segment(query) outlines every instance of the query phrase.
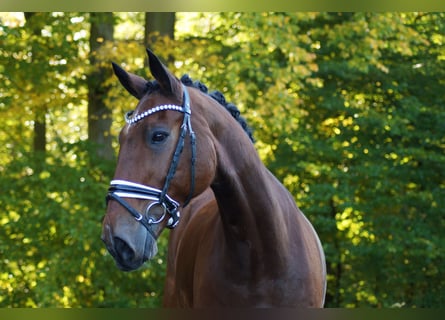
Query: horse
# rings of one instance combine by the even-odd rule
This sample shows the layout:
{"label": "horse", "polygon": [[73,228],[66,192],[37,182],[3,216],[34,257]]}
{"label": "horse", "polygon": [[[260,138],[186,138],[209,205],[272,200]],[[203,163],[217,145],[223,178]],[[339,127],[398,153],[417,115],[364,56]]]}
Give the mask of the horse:
{"label": "horse", "polygon": [[114,176],[107,193],[107,208],[103,222],[101,238],[116,264],[122,271],[134,271],[155,256],[158,250],[156,241],[165,228],[171,229],[168,241],[167,266],[163,302],[163,307],[323,307],[326,290],[326,265],[322,245],[314,228],[296,204],[292,195],[263,164],[249,135],[236,119],[239,115],[236,109],[224,108],[221,97],[177,78],[151,50],[147,49],[149,70],[154,79],[150,81],[126,71],[116,64],[111,64],[115,74],[125,89],[139,101],[136,108],[125,115],[126,123],[119,135],[120,147]]}

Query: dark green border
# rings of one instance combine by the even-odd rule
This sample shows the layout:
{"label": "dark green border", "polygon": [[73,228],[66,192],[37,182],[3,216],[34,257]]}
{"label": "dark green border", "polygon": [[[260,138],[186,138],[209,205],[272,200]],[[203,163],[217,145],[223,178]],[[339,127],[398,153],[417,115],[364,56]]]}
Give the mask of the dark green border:
{"label": "dark green border", "polygon": [[285,310],[279,309],[252,309],[248,310],[242,309],[226,309],[216,310],[212,309],[198,310],[174,310],[152,309],[0,309],[0,319],[7,320],[22,320],[26,319],[41,320],[112,320],[117,319],[121,320],[130,319],[134,320],[151,319],[161,320],[168,319],[179,319],[184,320],[191,319],[195,320],[208,319],[214,320],[221,319],[250,319],[261,320],[263,319],[284,320],[290,319],[295,320],[299,319],[310,320],[367,320],[371,319],[386,320],[396,320],[400,319],[407,320],[417,320],[442,319],[445,310],[411,309],[335,309],[310,310],[304,309]]}
{"label": "dark green border", "polygon": [[[166,0],[162,1],[144,0],[79,0],[75,1],[25,0],[0,0],[0,11],[270,11],[437,11],[445,11],[445,1],[437,0],[385,0],[364,1],[360,0],[350,1],[342,0],[338,1],[320,0],[220,0]],[[150,310],[144,309],[0,309],[0,319],[7,320],[21,320],[25,319],[42,320],[55,320],[59,319],[70,320],[157,319],[200,319],[259,319],[305,319],[328,320],[363,320],[374,319],[385,320],[442,319],[445,313],[445,309],[441,310],[414,309],[385,309],[381,310],[369,309],[356,309],[352,310],[340,309],[308,310],[235,310],[230,309],[218,310],[210,310],[186,311],[155,309]]]}
{"label": "dark green border", "polygon": [[272,0],[195,0],[162,0],[164,1],[149,0],[66,0],[56,1],[50,0],[0,0],[0,11],[441,11],[445,10],[445,1],[439,0],[375,0],[373,1],[365,0]]}

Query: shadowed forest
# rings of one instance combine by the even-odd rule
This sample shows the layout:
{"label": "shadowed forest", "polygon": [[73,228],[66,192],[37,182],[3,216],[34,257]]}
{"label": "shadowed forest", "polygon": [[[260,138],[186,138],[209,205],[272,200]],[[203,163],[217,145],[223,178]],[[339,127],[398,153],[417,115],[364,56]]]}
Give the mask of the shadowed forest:
{"label": "shadowed forest", "polygon": [[211,90],[219,90],[239,108],[253,130],[256,148],[266,166],[284,183],[319,234],[326,254],[328,274],[327,307],[442,307],[445,301],[445,90],[445,13],[101,13],[57,12],[29,13],[0,13],[0,272],[0,307],[161,307],[168,230],[159,238],[159,255],[140,270],[128,274],[118,270],[100,239],[102,218],[105,212],[105,195],[116,164],[119,130],[124,124],[124,114],[135,107],[137,101],[124,90],[112,73],[111,62],[116,62],[129,71],[148,77],[145,48],[150,47],[175,75],[189,74],[192,79],[201,81]]}

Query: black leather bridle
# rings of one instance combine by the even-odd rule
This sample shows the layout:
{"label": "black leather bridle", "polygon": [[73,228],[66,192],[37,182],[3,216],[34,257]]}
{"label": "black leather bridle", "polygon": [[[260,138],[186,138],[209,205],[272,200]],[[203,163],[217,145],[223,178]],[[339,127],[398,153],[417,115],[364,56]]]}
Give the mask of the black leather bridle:
{"label": "black leather bridle", "polygon": [[[190,134],[191,148],[191,184],[189,194],[182,207],[185,207],[190,201],[193,196],[195,183],[196,138],[191,125],[191,116],[190,99],[188,91],[185,85],[182,85],[183,91],[183,101],[182,106],[169,104],[156,106],[136,116],[133,116],[134,111],[131,111],[126,114],[125,119],[128,125],[132,125],[150,115],[156,112],[170,110],[182,112],[184,115],[180,133],[170,166],[162,190],[156,188],[125,180],[111,180],[106,198],[107,202],[111,200],[115,200],[121,205],[155,237],[151,226],[162,222],[168,213],[169,217],[166,227],[172,229],[178,225],[180,216],[179,203],[174,200],[167,194],[171,181],[175,174],[184,145],[187,132]],[[154,201],[147,206],[144,214],[142,214],[132,207],[124,198],[131,198]],[[162,213],[158,219],[149,213],[156,207],[161,207]]]}

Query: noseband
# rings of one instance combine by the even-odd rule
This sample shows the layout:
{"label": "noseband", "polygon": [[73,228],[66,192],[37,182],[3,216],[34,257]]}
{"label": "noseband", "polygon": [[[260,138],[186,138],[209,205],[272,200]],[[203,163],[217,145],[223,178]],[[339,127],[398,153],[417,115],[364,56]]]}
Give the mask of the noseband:
{"label": "noseband", "polygon": [[[164,105],[156,106],[132,118],[134,111],[130,111],[125,115],[125,119],[128,125],[134,124],[156,112],[169,110],[181,112],[184,114],[181,130],[169,169],[162,190],[152,187],[125,180],[111,180],[106,200],[115,200],[121,205],[154,236],[153,232],[150,227],[163,221],[167,214],[170,216],[166,226],[171,229],[177,226],[180,216],[179,203],[167,195],[170,183],[175,174],[184,145],[186,133],[189,132],[192,150],[191,163],[191,185],[189,194],[183,205],[184,208],[190,201],[193,195],[195,182],[196,139],[191,124],[191,118],[190,98],[186,87],[182,84],[183,92],[183,102],[182,106],[168,104]],[[122,198],[129,198],[154,201],[147,206],[144,214],[142,214],[132,207]],[[160,207],[163,213],[159,218],[155,218],[149,214],[154,207]]]}

